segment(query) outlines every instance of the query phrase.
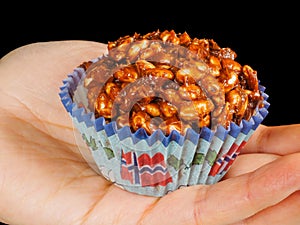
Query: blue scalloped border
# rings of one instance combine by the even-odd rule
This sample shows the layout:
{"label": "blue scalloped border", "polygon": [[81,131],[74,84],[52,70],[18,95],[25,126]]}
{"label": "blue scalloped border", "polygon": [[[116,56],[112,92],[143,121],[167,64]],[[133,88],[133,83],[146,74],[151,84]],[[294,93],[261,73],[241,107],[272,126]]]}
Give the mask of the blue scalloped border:
{"label": "blue scalloped border", "polygon": [[85,77],[85,69],[78,67],[73,70],[74,73],[68,74],[67,78],[63,80],[63,84],[60,88],[59,96],[63,105],[70,116],[76,118],[79,122],[84,121],[87,127],[93,126],[97,132],[100,131],[105,130],[108,137],[117,134],[120,140],[122,140],[131,136],[134,144],[135,144],[142,140],[146,140],[148,145],[151,146],[158,141],[162,142],[164,146],[168,146],[170,142],[174,141],[181,146],[182,146],[186,139],[197,145],[199,138],[202,138],[210,142],[213,136],[217,136],[220,140],[224,140],[227,134],[236,137],[241,132],[247,135],[250,130],[255,130],[267,115],[270,104],[267,100],[269,96],[265,92],[265,87],[259,84],[259,89],[264,99],[264,107],[257,110],[257,112],[249,121],[243,120],[240,125],[231,122],[227,130],[222,126],[217,127],[216,132],[206,127],[202,128],[199,134],[189,128],[185,135],[181,135],[177,130],[172,131],[170,135],[166,136],[160,129],[148,136],[143,128],[140,129],[133,133],[132,133],[128,125],[118,130],[115,122],[113,122],[106,124],[104,118],[102,117],[94,119],[92,112],[86,113],[84,108],[79,108],[75,102],[73,102],[72,98],[77,86],[84,75]]}

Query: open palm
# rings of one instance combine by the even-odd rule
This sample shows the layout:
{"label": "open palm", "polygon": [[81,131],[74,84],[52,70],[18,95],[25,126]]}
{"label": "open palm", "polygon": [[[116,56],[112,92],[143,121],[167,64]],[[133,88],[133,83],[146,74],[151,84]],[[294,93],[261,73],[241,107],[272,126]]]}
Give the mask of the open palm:
{"label": "open palm", "polygon": [[139,195],[127,192],[112,184],[98,174],[86,161],[79,151],[72,122],[60,101],[58,94],[62,81],[73,69],[84,61],[100,56],[106,51],[106,45],[100,43],[84,41],[61,41],[31,44],[15,50],[1,59],[0,66],[1,95],[0,136],[0,220],[10,224],[51,225],[71,225],[84,224],[88,225],[131,224],[191,224],[220,225],[240,223],[246,220],[250,224],[262,224],[261,220],[274,224],[299,224],[300,194],[300,142],[297,138],[300,134],[300,125],[295,125],[269,128],[261,125],[244,149],[223,181],[211,186],[201,185],[180,189],[160,198]]}

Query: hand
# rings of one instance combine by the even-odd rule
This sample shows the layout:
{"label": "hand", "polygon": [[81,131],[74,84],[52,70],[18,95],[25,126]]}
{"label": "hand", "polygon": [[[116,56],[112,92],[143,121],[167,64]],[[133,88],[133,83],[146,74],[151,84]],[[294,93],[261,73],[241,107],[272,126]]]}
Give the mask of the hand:
{"label": "hand", "polygon": [[211,186],[199,185],[180,189],[160,198],[138,195],[122,190],[101,177],[89,165],[78,150],[76,143],[72,122],[60,101],[58,94],[63,79],[77,66],[84,61],[100,56],[106,49],[106,45],[100,43],[84,41],[61,41],[33,44],[16,49],[1,59],[0,64],[1,99],[0,116],[0,220],[9,224],[50,225],[73,225],[82,224],[89,225],[112,224],[125,225],[138,224],[191,225],[195,224],[214,225],[237,224],[286,224],[300,224],[300,125],[295,125],[272,127],[260,126],[243,150],[224,179],[220,182]]}

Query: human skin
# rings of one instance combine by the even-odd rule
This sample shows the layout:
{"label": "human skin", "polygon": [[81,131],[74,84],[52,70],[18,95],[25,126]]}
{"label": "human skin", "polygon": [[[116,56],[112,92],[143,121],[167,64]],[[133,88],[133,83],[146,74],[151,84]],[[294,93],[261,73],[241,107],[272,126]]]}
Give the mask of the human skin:
{"label": "human skin", "polygon": [[244,148],[223,180],[213,185],[197,185],[180,189],[159,198],[139,195],[122,190],[99,175],[86,161],[78,149],[71,119],[61,103],[58,94],[63,79],[77,66],[84,61],[97,57],[106,51],[106,44],[86,41],[70,41],[36,43],[21,47],[4,56],[0,62],[0,179],[0,220],[11,225],[97,225],[104,224],[133,225],[137,224],[154,225],[160,224],[169,225],[192,225],[196,224],[213,225],[242,224],[255,225],[268,224],[300,225],[300,124],[276,126],[260,125]]}

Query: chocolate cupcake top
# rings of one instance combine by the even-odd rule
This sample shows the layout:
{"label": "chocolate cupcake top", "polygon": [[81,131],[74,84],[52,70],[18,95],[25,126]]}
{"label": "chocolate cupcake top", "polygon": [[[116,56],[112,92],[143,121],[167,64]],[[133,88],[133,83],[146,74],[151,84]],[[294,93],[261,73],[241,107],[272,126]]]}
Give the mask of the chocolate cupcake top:
{"label": "chocolate cupcake top", "polygon": [[173,129],[184,135],[186,129],[191,128],[198,132],[204,126],[214,130],[219,124],[227,128],[231,122],[239,125],[243,119],[248,120],[253,116],[257,109],[263,106],[263,98],[260,93],[257,72],[248,65],[242,65],[236,61],[237,54],[230,48],[221,48],[213,39],[197,38],[192,38],[186,33],[177,33],[173,30],[162,31],[157,30],[143,35],[136,33],[122,37],[107,44],[108,52],[97,60],[84,62],[80,66],[85,70],[86,74],[82,85],[87,89],[87,95],[88,103],[87,110],[94,112],[95,118],[104,117],[107,123],[115,121],[118,128],[129,126],[133,133],[142,127],[149,135],[159,128],[168,136]]}

